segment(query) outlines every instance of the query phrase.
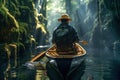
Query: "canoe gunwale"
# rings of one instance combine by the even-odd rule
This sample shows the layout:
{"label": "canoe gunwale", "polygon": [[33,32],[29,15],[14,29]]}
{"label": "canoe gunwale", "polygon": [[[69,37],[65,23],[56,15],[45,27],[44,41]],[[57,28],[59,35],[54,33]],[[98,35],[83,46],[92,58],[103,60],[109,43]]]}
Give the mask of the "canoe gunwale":
{"label": "canoe gunwale", "polygon": [[49,52],[46,52],[46,56],[52,58],[71,58],[82,57],[86,55],[86,50],[81,46],[77,43],[75,43],[77,50],[77,54],[72,55],[70,54],[65,55],[57,54],[56,50],[54,49],[57,47],[53,46],[50,50],[47,51]]}

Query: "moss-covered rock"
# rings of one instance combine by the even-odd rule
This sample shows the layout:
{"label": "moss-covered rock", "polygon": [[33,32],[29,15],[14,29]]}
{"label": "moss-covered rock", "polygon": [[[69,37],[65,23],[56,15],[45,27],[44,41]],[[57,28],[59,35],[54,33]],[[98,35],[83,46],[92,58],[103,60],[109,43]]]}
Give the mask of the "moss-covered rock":
{"label": "moss-covered rock", "polygon": [[[0,39],[0,43],[5,43],[5,42],[9,43],[15,40],[16,41],[18,37],[18,30],[19,26],[17,21],[14,17],[14,16],[11,15],[8,10],[5,6],[2,6],[0,9],[0,19],[1,17],[0,23],[1,27],[0,25],[0,36],[2,36]],[[14,39],[12,38],[14,35]]]}
{"label": "moss-covered rock", "polygon": [[[44,16],[41,17],[37,14],[39,14],[37,10],[36,9],[36,4],[37,0],[4,0],[0,0],[0,37],[0,44],[4,44],[3,45],[7,44],[8,47],[5,49],[9,48],[9,52],[13,53],[12,54],[10,60],[11,60],[11,62],[10,64],[14,63],[14,57],[12,60],[11,58],[17,55],[18,65],[20,65],[31,58],[30,49],[35,49],[36,41],[37,41],[36,36],[36,35],[39,35],[39,41],[43,41],[45,45],[47,37],[46,39],[47,34],[46,27],[46,10],[45,6],[47,5],[42,6],[41,11],[44,11],[40,13]],[[3,51],[3,49],[0,49],[3,53],[2,55],[0,52],[0,61],[7,63],[8,59],[6,52]],[[18,76],[20,79],[24,79],[20,77],[22,77],[28,74],[24,74],[24,72],[21,73],[22,74],[18,74]],[[4,70],[1,69],[4,67],[0,68],[0,72],[2,70],[2,72],[0,73],[3,77],[3,72],[4,72],[6,68]],[[46,4],[45,0],[44,0],[42,4]],[[29,76],[25,78],[25,80],[29,78]],[[31,34],[34,37],[32,38],[31,39]],[[34,45],[34,48],[30,46],[33,45]],[[44,41],[42,37],[44,37],[45,40]],[[14,51],[16,50],[17,50],[15,54]],[[9,45],[12,44],[12,46]],[[19,70],[21,71],[23,69]],[[5,65],[0,65],[3,66]],[[39,32],[38,30],[39,28]],[[4,48],[3,46],[2,48]],[[45,10],[42,10],[43,9]],[[37,34],[36,33],[37,31]],[[1,79],[1,76],[0,77]]]}

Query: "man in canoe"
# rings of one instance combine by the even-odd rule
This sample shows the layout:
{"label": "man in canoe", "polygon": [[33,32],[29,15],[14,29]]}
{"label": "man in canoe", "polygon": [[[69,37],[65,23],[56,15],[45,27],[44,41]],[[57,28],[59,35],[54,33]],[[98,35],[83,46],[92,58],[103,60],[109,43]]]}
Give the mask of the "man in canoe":
{"label": "man in canoe", "polygon": [[73,27],[69,25],[69,23],[71,20],[71,19],[67,14],[64,14],[57,20],[62,23],[54,30],[53,35],[52,41],[54,45],[55,44],[56,45],[56,49],[58,54],[63,54],[61,55],[68,54],[76,54],[76,49],[75,51],[74,43],[78,43],[79,41],[79,39],[77,33]]}
{"label": "man in canoe", "polygon": [[[57,54],[59,55],[57,56],[55,57],[55,55],[55,54],[53,55],[55,58],[49,61],[47,64],[46,69],[47,67],[47,73],[50,79],[51,80],[78,80],[78,79],[80,80],[79,76],[80,78],[83,74],[84,68],[84,61],[81,61],[81,64],[79,65],[73,64],[75,65],[71,65],[73,58],[69,56],[72,56],[77,55],[76,43],[79,43],[79,39],[77,33],[73,27],[69,25],[69,23],[71,20],[71,19],[67,14],[64,14],[57,20],[62,23],[54,30],[53,34],[52,43],[55,44],[56,50],[56,55]],[[63,56],[63,58],[59,57],[62,56]],[[48,50],[48,54],[50,53]],[[78,64],[80,62],[76,63]],[[72,73],[72,77],[71,75]],[[65,57],[66,56],[68,57]]]}
{"label": "man in canoe", "polygon": [[[46,54],[47,57],[49,57],[49,59],[46,65],[47,73],[47,74],[50,79],[51,80],[80,80],[80,79],[84,72],[85,67],[84,63],[84,59],[82,59],[82,55],[83,57],[86,53],[86,51],[77,43],[79,43],[79,39],[77,33],[73,27],[69,25],[69,23],[71,20],[71,18],[66,14],[63,15],[57,20],[62,23],[54,30],[53,35],[52,41],[54,45],[50,48],[44,52],[39,54],[39,55],[32,59],[31,62],[33,62],[38,59],[44,54]],[[75,58],[75,56],[79,57],[80,55],[81,59],[76,61],[74,58]],[[83,43],[84,45],[84,40]],[[76,62],[73,62],[74,61]]]}

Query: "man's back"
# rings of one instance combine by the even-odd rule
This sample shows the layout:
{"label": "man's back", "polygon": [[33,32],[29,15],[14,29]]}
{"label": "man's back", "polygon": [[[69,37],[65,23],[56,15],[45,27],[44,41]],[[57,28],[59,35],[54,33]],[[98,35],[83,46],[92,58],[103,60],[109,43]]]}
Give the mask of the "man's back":
{"label": "man's back", "polygon": [[60,19],[59,17],[58,21],[62,22],[61,23],[53,33],[53,36],[52,41],[55,45],[56,43],[57,50],[58,52],[62,52],[60,51],[67,53],[65,52],[72,51],[73,51],[74,47],[73,47],[75,42],[79,42],[79,40],[76,32],[73,27],[72,28],[69,24],[68,26],[69,22],[70,20],[71,22],[71,19],[68,15],[64,14],[66,15],[62,15]]}
{"label": "man's back", "polygon": [[73,27],[72,27],[67,24],[64,23],[59,26],[58,27],[54,32],[53,35],[53,40],[52,38],[53,43],[55,43],[57,47],[57,51],[59,52],[63,51],[67,52],[66,51],[68,52],[69,51],[74,51],[73,43],[74,45],[74,43],[79,41],[77,34]]}
{"label": "man's back", "polygon": [[66,45],[71,44],[75,42],[79,41],[77,34],[73,27],[72,27],[67,24],[62,24],[54,31],[53,36],[52,42],[56,44],[57,45]]}

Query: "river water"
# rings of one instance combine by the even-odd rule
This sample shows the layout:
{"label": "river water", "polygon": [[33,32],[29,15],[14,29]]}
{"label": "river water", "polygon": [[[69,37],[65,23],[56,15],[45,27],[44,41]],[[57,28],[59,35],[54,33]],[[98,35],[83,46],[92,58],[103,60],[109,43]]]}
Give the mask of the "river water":
{"label": "river water", "polygon": [[[85,49],[87,50],[87,54],[85,60],[85,71],[81,79],[82,80],[120,80],[120,71],[119,67],[120,67],[119,50],[110,50],[107,48],[108,49],[104,48],[106,49]],[[45,79],[48,80],[48,78]]]}
{"label": "river water", "polygon": [[[112,69],[113,65],[112,64],[115,59],[115,57],[114,53],[113,53],[110,51],[102,49],[90,49],[92,50],[88,50],[88,54],[86,58],[86,67],[85,72],[82,78],[84,79],[82,80],[119,80],[114,78],[116,76],[112,75],[113,73],[112,74]],[[113,78],[115,79],[112,79]]]}
{"label": "river water", "polygon": [[[81,80],[120,80],[120,76],[119,78],[120,72],[120,68],[119,70],[120,65],[119,52],[119,50],[115,50],[103,49],[94,49],[86,48],[87,54],[85,58],[85,70],[83,76],[82,75]],[[47,71],[45,70],[38,69],[34,68],[30,68],[32,69],[25,67],[27,66],[20,65],[20,66],[14,69],[11,69],[10,72],[6,73],[5,76],[5,80],[31,80],[29,79],[34,80],[49,80],[48,76],[47,75]],[[43,62],[47,63],[44,61],[43,61]],[[54,78],[54,73],[53,76]],[[79,74],[78,72],[77,74]]]}

